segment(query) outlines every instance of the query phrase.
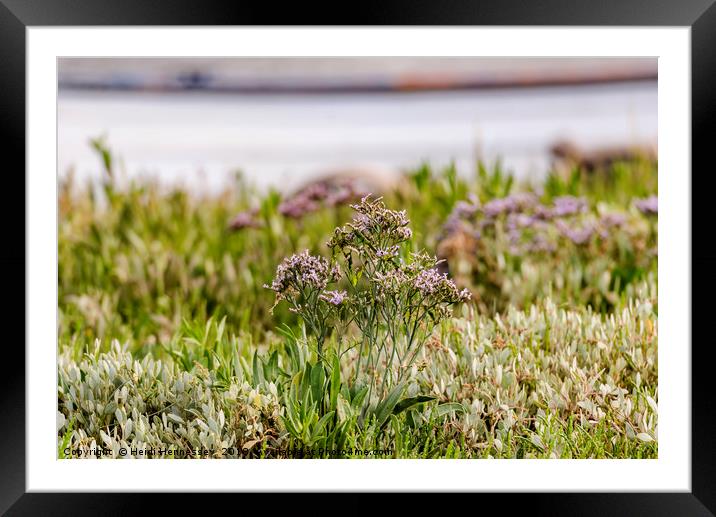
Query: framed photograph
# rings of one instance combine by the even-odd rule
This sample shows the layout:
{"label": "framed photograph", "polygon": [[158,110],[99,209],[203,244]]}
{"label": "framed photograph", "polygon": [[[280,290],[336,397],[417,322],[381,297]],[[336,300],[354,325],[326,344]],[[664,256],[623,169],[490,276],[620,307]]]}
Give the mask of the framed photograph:
{"label": "framed photograph", "polygon": [[[8,343],[2,398],[4,437],[0,509],[10,515],[135,512],[146,503],[127,492],[430,492],[529,493],[510,504],[538,514],[713,515],[716,451],[711,438],[714,408],[708,381],[708,339],[697,339],[691,322],[708,321],[709,301],[692,302],[692,277],[707,291],[716,257],[692,249],[710,221],[706,188],[692,189],[692,169],[706,159],[716,102],[710,83],[716,72],[716,8],[710,0],[683,3],[630,1],[607,7],[554,1],[526,7],[515,2],[367,11],[350,21],[337,18],[318,24],[305,12],[288,21],[246,6],[233,12],[191,1],[167,4],[0,0],[0,111],[6,152],[24,175],[20,208],[4,203],[7,226],[24,244],[4,247],[3,262],[9,271],[25,270],[24,350]],[[13,220],[25,213],[24,238]]]}

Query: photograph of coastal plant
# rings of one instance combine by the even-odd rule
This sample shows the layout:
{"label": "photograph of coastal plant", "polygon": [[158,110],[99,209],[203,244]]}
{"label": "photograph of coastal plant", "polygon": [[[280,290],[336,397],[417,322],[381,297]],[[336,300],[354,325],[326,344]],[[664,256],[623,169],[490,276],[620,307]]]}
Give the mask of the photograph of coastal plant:
{"label": "photograph of coastal plant", "polygon": [[656,60],[629,58],[394,58],[349,58],[61,59],[58,63],[58,239],[57,458],[328,458],[554,458],[656,458],[658,454],[658,210],[656,126]]}

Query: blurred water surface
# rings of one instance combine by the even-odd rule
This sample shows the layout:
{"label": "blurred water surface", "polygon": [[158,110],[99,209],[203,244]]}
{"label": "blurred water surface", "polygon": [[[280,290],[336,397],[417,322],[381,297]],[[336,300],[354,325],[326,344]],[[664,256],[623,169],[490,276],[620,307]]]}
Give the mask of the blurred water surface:
{"label": "blurred water surface", "polygon": [[71,169],[79,180],[101,177],[100,160],[88,144],[89,139],[105,134],[110,148],[122,158],[122,169],[128,177],[151,176],[166,184],[180,183],[194,189],[216,191],[232,180],[234,171],[242,170],[249,181],[261,188],[291,189],[320,174],[337,169],[365,167],[388,172],[414,167],[425,161],[439,167],[454,162],[462,174],[472,173],[477,158],[492,162],[500,157],[504,166],[520,177],[540,178],[549,168],[548,149],[557,139],[567,138],[586,149],[612,145],[657,145],[657,88],[655,80],[601,85],[398,93],[349,93],[325,95],[287,94],[240,94],[193,92],[157,92],[61,90],[58,99],[58,174],[64,177]]}

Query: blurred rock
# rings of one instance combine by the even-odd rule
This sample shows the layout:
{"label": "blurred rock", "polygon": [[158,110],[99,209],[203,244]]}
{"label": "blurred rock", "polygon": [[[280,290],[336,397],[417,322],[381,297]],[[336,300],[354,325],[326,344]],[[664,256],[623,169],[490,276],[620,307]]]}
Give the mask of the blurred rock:
{"label": "blurred rock", "polygon": [[[371,167],[355,167],[349,168],[333,169],[319,175],[285,197],[278,207],[279,214],[294,219],[299,219],[322,208],[339,206],[356,202],[368,194],[379,195],[397,187],[402,177],[398,171]],[[257,210],[238,213],[229,223],[229,228],[234,231],[262,226],[256,218]]]}
{"label": "blurred rock", "polygon": [[366,167],[353,167],[355,168],[333,169],[319,175],[286,197],[279,207],[279,211],[286,217],[299,218],[306,214],[322,208],[352,203],[369,194],[378,195],[396,187],[400,179],[400,174],[396,171],[386,169]]}
{"label": "blurred rock", "polygon": [[656,150],[647,146],[614,146],[585,149],[568,140],[560,140],[550,147],[553,169],[558,172],[568,174],[573,168],[577,167],[588,173],[594,173],[598,171],[607,171],[613,164],[623,161],[631,161],[641,159],[656,159]]}
{"label": "blurred rock", "polygon": [[356,192],[364,192],[364,195],[370,193],[374,195],[379,195],[395,188],[399,185],[402,178],[400,171],[388,168],[367,166],[349,166],[345,167],[328,169],[320,173],[297,190],[293,195],[297,195],[303,191],[319,188],[324,188],[330,190],[351,189]]}

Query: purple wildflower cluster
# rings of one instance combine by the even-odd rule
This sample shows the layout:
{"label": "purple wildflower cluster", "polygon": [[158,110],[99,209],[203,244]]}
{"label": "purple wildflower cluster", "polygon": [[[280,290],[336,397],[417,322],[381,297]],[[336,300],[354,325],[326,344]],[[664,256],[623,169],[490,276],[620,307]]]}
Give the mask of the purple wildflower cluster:
{"label": "purple wildflower cluster", "polygon": [[[445,237],[461,232],[478,239],[482,238],[486,229],[494,228],[500,220],[504,222],[512,254],[520,254],[524,252],[547,251],[557,249],[556,243],[551,243],[555,233],[580,246],[588,244],[596,233],[606,240],[613,229],[623,226],[627,220],[625,215],[620,213],[608,213],[595,221],[584,218],[590,212],[587,199],[571,196],[556,197],[550,205],[541,204],[534,193],[515,194],[488,202],[481,210],[476,202],[469,203],[463,202],[457,205],[447,220],[443,230]],[[656,213],[656,197],[635,201],[636,206],[644,213]]]}
{"label": "purple wildflower cluster", "polygon": [[475,215],[479,208],[477,200],[473,197],[470,202],[466,201],[459,201],[456,203],[452,213],[456,218],[461,219],[468,219]]}
{"label": "purple wildflower cluster", "polygon": [[387,297],[394,297],[400,295],[406,285],[408,285],[408,277],[402,267],[387,271],[379,271],[374,274],[373,282],[375,284],[378,295],[381,299],[385,299]]}
{"label": "purple wildflower cluster", "polygon": [[580,226],[571,225],[562,219],[555,220],[555,225],[561,235],[568,239],[577,245],[583,245],[589,242],[594,234],[597,227],[591,222],[587,222]]}
{"label": "purple wildflower cluster", "polygon": [[334,250],[341,250],[346,254],[356,250],[360,247],[370,250],[379,258],[388,258],[397,255],[399,250],[398,245],[412,237],[412,230],[408,227],[409,223],[406,212],[391,210],[387,208],[380,197],[372,200],[369,195],[362,197],[360,203],[350,205],[357,213],[352,222],[336,229],[333,236],[327,245]]}
{"label": "purple wildflower cluster", "polygon": [[464,228],[463,222],[473,220],[481,216],[480,227],[491,226],[497,220],[505,216],[509,230],[539,226],[539,221],[546,221],[586,212],[588,211],[588,204],[585,199],[572,196],[564,196],[555,198],[551,207],[540,204],[537,196],[533,193],[517,193],[501,198],[493,199],[480,208],[476,200],[469,202],[462,201],[457,203],[449,217],[444,228],[448,234],[455,230]]}
{"label": "purple wildflower cluster", "polygon": [[469,300],[471,296],[467,289],[459,290],[454,282],[448,278],[447,273],[440,273],[434,269],[428,269],[420,272],[414,280],[414,287],[425,297],[434,297],[438,294],[441,299],[451,301],[451,303],[455,303]]}
{"label": "purple wildflower cluster", "polygon": [[414,294],[419,293],[421,298],[425,301],[441,304],[452,304],[466,301],[470,299],[471,295],[467,289],[460,291],[454,282],[448,277],[447,273],[440,273],[436,268],[442,262],[431,256],[424,253],[412,253],[410,262],[402,263],[391,269],[374,273],[373,280],[379,298],[383,300],[389,298],[395,300],[402,297],[411,300]]}
{"label": "purple wildflower cluster", "polygon": [[331,267],[329,261],[322,257],[310,255],[307,249],[286,259],[279,265],[271,285],[264,285],[264,287],[272,290],[281,296],[294,291],[301,292],[308,288],[320,291],[324,290],[328,283],[337,281],[340,275],[339,269],[335,266]]}
{"label": "purple wildflower cluster", "polygon": [[534,194],[528,193],[518,193],[501,198],[493,199],[484,205],[483,210],[486,217],[491,218],[495,218],[503,214],[518,212],[522,212],[533,207],[538,203],[538,199]]}
{"label": "purple wildflower cluster", "polygon": [[580,213],[587,212],[588,208],[588,202],[583,198],[579,198],[572,196],[560,196],[562,197],[555,198],[553,202],[553,206],[550,211],[547,218],[558,218],[573,215]]}
{"label": "purple wildflower cluster", "polygon": [[[577,287],[571,291],[595,307],[611,307],[619,297],[619,290],[639,276],[624,278],[617,265],[626,264],[641,275],[652,268],[657,254],[655,217],[642,217],[639,213],[652,216],[658,213],[656,196],[632,201],[635,209],[627,211],[604,210],[602,203],[592,207],[586,199],[573,196],[556,197],[550,202],[540,202],[536,193],[493,200],[482,205],[473,200],[457,204],[445,223],[437,248],[437,255],[446,260],[450,274],[460,286],[470,286],[479,310],[502,311],[511,304],[530,301],[540,295],[540,283]],[[429,292],[429,283],[439,281],[438,273],[426,272],[416,280],[422,292]],[[598,288],[584,289],[580,282],[587,278]],[[578,268],[581,276],[570,276]]]}
{"label": "purple wildflower cluster", "polygon": [[345,179],[340,181],[320,181],[309,185],[294,195],[286,199],[279,205],[278,209],[281,214],[287,217],[298,219],[321,208],[342,205],[360,198],[364,193],[358,189],[353,180],[349,179]]}
{"label": "purple wildflower cluster", "polygon": [[229,224],[229,229],[236,231],[248,228],[258,228],[262,226],[261,222],[257,219],[258,209],[255,208],[241,212],[232,219]]}
{"label": "purple wildflower cluster", "polygon": [[[354,220],[354,228],[361,232],[366,233],[382,231],[393,232],[397,230],[404,229],[408,229],[409,221],[405,210],[398,211],[387,209],[382,201],[382,197],[371,201],[369,194],[361,199],[360,203],[349,205],[359,214]],[[400,234],[405,235],[409,238],[410,233]]]}
{"label": "purple wildflower cluster", "polygon": [[280,214],[286,217],[294,219],[299,219],[309,213],[317,211],[321,205],[308,197],[299,196],[295,196],[282,201],[278,208]]}
{"label": "purple wildflower cluster", "polygon": [[614,212],[603,215],[600,220],[602,226],[608,228],[621,227],[626,223],[627,219],[625,215],[621,213]]}
{"label": "purple wildflower cluster", "polygon": [[[452,305],[471,299],[471,293],[464,288],[461,292],[449,276],[434,269],[442,262],[425,253],[412,253],[407,257],[401,257],[399,245],[412,236],[406,211],[389,210],[379,198],[373,201],[366,195],[359,204],[352,205],[357,214],[351,223],[336,229],[328,245],[333,251],[336,266],[324,258],[313,256],[307,251],[288,257],[278,267],[272,284],[266,287],[277,293],[276,302],[284,300],[290,305],[289,310],[299,315],[316,339],[319,358],[326,339],[336,327],[346,329],[353,324],[361,333],[356,375],[369,375],[371,387],[387,393],[393,384],[401,381],[417,358],[419,352],[439,321],[450,316]],[[378,389],[373,369],[382,362],[388,366]],[[348,290],[327,290],[327,285],[339,282]],[[339,338],[336,342],[338,357],[346,340]]]}
{"label": "purple wildflower cluster", "polygon": [[[366,193],[357,186],[354,180],[349,177],[337,180],[325,180],[310,184],[295,194],[282,201],[278,207],[278,212],[285,217],[299,219],[310,213],[317,211],[325,207],[332,207],[346,204],[361,198]],[[237,231],[249,228],[259,228],[263,226],[261,221],[257,219],[258,209],[254,208],[237,214],[229,223],[229,229]]]}
{"label": "purple wildflower cluster", "polygon": [[346,300],[348,295],[346,291],[330,290],[332,291],[325,291],[319,295],[319,299],[320,299],[335,306],[339,306]]}
{"label": "purple wildflower cluster", "polygon": [[[340,279],[340,270],[337,265],[331,265],[327,259],[319,256],[313,256],[306,250],[287,258],[277,267],[276,274],[271,284],[263,286],[276,292],[276,305],[282,300],[289,302],[289,311],[299,315],[303,320],[307,328],[315,335],[319,355],[327,336],[331,331],[330,323],[338,311],[332,310],[343,304],[347,297],[346,291],[326,290],[328,284],[336,282]],[[324,310],[327,303],[329,310]]]}
{"label": "purple wildflower cluster", "polygon": [[[472,193],[469,201],[458,201],[455,205],[446,222],[443,228],[443,233],[450,235],[454,234],[460,231],[469,232],[470,230],[469,225],[465,222],[471,220],[475,217],[479,210],[479,202]],[[476,233],[475,237],[479,239],[479,230],[472,230]]]}
{"label": "purple wildflower cluster", "polygon": [[376,251],[376,257],[383,259],[391,259],[397,257],[399,253],[399,245],[395,245],[385,248],[381,248]]}
{"label": "purple wildflower cluster", "polygon": [[651,196],[643,199],[638,199],[634,201],[634,204],[639,211],[646,215],[658,215],[658,198],[655,194]]}
{"label": "purple wildflower cluster", "polygon": [[533,215],[522,213],[510,213],[507,217],[507,222],[506,220],[508,231],[517,230],[531,227],[537,224],[540,220],[539,218]]}

